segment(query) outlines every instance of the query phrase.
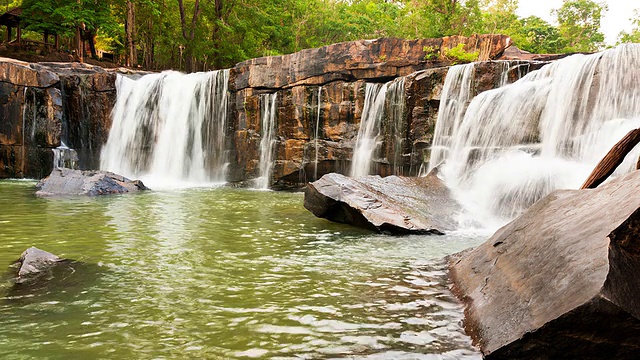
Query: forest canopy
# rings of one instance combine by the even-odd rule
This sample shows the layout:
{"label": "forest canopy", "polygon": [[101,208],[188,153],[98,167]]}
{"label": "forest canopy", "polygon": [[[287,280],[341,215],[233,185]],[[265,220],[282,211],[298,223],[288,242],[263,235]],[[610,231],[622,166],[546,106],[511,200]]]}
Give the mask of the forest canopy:
{"label": "forest canopy", "polygon": [[[592,52],[604,48],[604,36],[600,28],[600,22],[607,9],[606,3],[589,0],[564,0],[563,5],[551,13],[557,19],[553,25],[538,17],[521,18],[516,14],[519,0],[227,0],[6,0],[7,9],[20,5],[29,19],[27,30],[56,29],[63,37],[72,38],[80,25],[100,49],[114,53],[121,62],[133,66],[140,65],[149,69],[176,69],[195,71],[229,67],[240,61],[260,56],[284,54],[343,41],[384,37],[424,38],[481,33],[498,33],[511,36],[518,48],[536,53]],[[621,33],[619,38],[622,43],[640,41],[640,12],[635,12],[633,31]]]}

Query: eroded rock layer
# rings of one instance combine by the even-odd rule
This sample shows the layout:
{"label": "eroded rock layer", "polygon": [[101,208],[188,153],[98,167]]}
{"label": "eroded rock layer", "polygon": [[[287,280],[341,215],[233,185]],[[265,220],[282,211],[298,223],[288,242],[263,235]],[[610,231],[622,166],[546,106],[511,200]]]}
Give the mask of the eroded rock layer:
{"label": "eroded rock layer", "polygon": [[10,59],[0,58],[0,178],[15,177],[42,178],[52,171],[53,163],[53,154],[51,149],[60,146],[63,141],[69,147],[77,149],[79,156],[79,166],[84,169],[97,168],[100,148],[106,141],[111,124],[110,113],[116,98],[116,90],[115,85],[116,73],[94,66],[70,63],[50,63],[32,64]]}
{"label": "eroded rock layer", "polygon": [[[261,95],[277,93],[275,124],[275,159],[268,184],[275,188],[298,187],[331,172],[348,174],[365,102],[366,83],[383,83],[404,76],[402,88],[404,106],[394,124],[387,115],[383,116],[379,144],[372,159],[372,173],[383,175],[416,175],[428,159],[443,85],[451,60],[444,55],[446,50],[462,44],[467,52],[478,52],[481,60],[498,59],[510,43],[510,38],[499,35],[480,36],[414,40],[382,39],[341,43],[282,56],[254,59],[239,64],[230,71],[227,138],[225,156],[228,164],[225,176],[228,182],[242,182],[260,177],[260,144],[263,134],[261,119]],[[100,152],[107,139],[112,122],[111,113],[117,96],[115,82],[118,70],[105,70],[91,65],[46,63],[31,64],[9,59],[0,59],[0,174],[0,178],[13,177],[42,178],[52,170],[52,149],[63,144],[78,151],[79,169],[98,169]],[[509,65],[503,62],[485,61],[477,64],[474,92],[478,93],[501,85]],[[526,71],[542,66],[537,62],[526,65]],[[515,81],[515,71],[509,78]]]}

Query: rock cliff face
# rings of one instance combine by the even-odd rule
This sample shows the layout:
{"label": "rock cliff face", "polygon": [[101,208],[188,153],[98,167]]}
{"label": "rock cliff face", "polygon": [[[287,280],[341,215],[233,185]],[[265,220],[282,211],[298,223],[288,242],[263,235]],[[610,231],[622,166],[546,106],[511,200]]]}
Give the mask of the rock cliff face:
{"label": "rock cliff face", "polygon": [[106,141],[111,123],[110,112],[116,97],[115,81],[116,75],[101,68],[88,65],[44,63],[32,64],[0,57],[0,178],[15,177],[42,178],[51,172],[53,160],[52,148],[60,146],[63,141],[69,146],[78,150],[80,167],[85,169],[97,167],[100,146]]}
{"label": "rock cliff face", "polygon": [[[275,162],[270,181],[271,187],[297,187],[331,172],[348,174],[365,103],[366,83],[383,83],[402,77],[402,109],[396,111],[395,120],[385,114],[381,121],[381,133],[373,159],[372,172],[381,175],[416,175],[428,158],[443,85],[451,61],[444,56],[446,50],[463,43],[466,51],[479,53],[483,62],[477,63],[475,92],[480,92],[500,86],[506,63],[490,61],[500,57],[510,44],[510,38],[499,35],[481,35],[469,37],[452,37],[416,40],[382,39],[341,43],[287,55],[255,59],[240,63],[230,70],[230,98],[229,109],[227,182],[240,182],[258,177],[262,134],[261,96],[277,93],[276,110]],[[0,177],[43,177],[51,172],[52,150],[63,142],[78,152],[80,169],[98,169],[100,150],[106,141],[111,124],[110,114],[116,99],[115,81],[117,72],[80,64],[31,64],[8,59],[0,59],[0,160]],[[536,63],[522,67],[528,70],[540,65]],[[385,113],[389,111],[392,104],[388,102]],[[514,81],[517,72],[509,77]]]}

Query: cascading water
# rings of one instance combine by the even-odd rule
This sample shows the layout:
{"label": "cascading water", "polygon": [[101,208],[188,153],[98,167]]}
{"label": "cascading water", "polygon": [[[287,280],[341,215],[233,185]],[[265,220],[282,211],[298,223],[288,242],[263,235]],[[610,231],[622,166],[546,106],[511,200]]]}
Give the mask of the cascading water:
{"label": "cascading water", "polygon": [[[515,216],[542,196],[557,188],[577,188],[610,147],[631,129],[640,127],[640,44],[622,46],[592,55],[576,55],[557,61],[529,74],[512,84],[481,93],[466,107],[467,91],[443,94],[442,104],[455,103],[449,96],[457,97],[455,110],[446,110],[439,116],[429,167],[434,167],[446,158],[446,162],[442,170],[446,181],[456,190],[476,221],[489,222],[496,219],[496,226]],[[638,151],[621,168],[626,171],[633,167]],[[450,73],[452,84],[463,70],[454,67]],[[471,81],[460,86],[471,88]]]}
{"label": "cascading water", "polygon": [[101,154],[101,168],[132,177],[141,177],[152,186],[180,183],[201,184],[225,181],[226,149],[225,135],[227,123],[228,90],[229,70],[221,70],[204,73],[183,74],[171,71],[143,76],[138,81],[119,75],[116,83],[118,96],[112,115],[113,122],[109,138]]}
{"label": "cascading water", "polygon": [[261,110],[261,131],[260,154],[260,161],[259,165],[260,173],[260,177],[256,179],[256,187],[260,189],[268,189],[270,185],[270,181],[274,163],[274,156],[276,141],[276,111],[277,93],[271,94],[264,94],[260,96]]}
{"label": "cascading water", "polygon": [[388,84],[377,84],[367,83],[365,89],[365,99],[359,129],[352,159],[351,172],[351,177],[359,177],[369,175],[373,154],[375,150],[381,122],[384,111],[384,106]]}
{"label": "cascading water", "polygon": [[[475,73],[475,64],[465,64],[450,67],[447,74],[442,92],[438,113],[429,163],[429,170],[438,165],[446,158],[450,144],[452,135],[456,134],[468,105],[473,97],[473,81]],[[420,175],[426,175],[425,171]]]}
{"label": "cascading water", "polygon": [[75,150],[70,148],[62,141],[59,147],[52,149],[54,155],[53,168],[56,169],[66,168],[73,169],[77,169],[78,158],[78,154]]}
{"label": "cascading water", "polygon": [[392,142],[393,150],[391,154],[394,158],[390,161],[393,169],[399,166],[403,143],[403,116],[405,109],[405,78],[399,78],[384,84],[377,84],[367,83],[365,89],[365,98],[358,135],[352,159],[350,176],[355,177],[370,175],[371,167],[375,153],[382,140],[383,134],[381,130],[383,120],[385,117],[390,125],[388,133],[394,138]]}
{"label": "cascading water", "polygon": [[405,78],[402,77],[395,80],[389,85],[386,96],[387,98],[387,112],[389,128],[389,133],[391,141],[392,151],[390,162],[393,174],[402,174],[403,168],[403,163],[402,159],[405,143],[405,138],[406,120],[404,116],[406,108],[405,83]]}
{"label": "cascading water", "polygon": [[322,96],[322,86],[319,86],[317,96],[317,111],[315,129],[314,137],[315,143],[315,150],[314,173],[314,180],[318,180],[318,164],[319,156],[318,158],[319,144],[319,134],[321,114]]}

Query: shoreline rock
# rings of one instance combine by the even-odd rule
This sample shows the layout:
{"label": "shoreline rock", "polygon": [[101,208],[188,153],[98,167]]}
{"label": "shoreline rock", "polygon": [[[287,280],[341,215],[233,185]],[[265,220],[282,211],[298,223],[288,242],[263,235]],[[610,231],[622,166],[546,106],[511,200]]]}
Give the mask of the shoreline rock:
{"label": "shoreline rock", "polygon": [[450,274],[454,284],[454,291],[465,304],[465,329],[487,359],[600,359],[604,358],[635,359],[640,353],[640,207],[640,170],[615,179],[593,190],[558,190],[540,200],[518,218],[499,230],[486,242],[473,250],[452,256],[450,260]]}

